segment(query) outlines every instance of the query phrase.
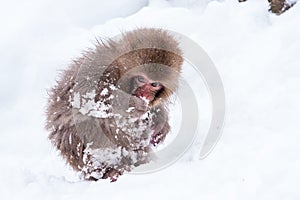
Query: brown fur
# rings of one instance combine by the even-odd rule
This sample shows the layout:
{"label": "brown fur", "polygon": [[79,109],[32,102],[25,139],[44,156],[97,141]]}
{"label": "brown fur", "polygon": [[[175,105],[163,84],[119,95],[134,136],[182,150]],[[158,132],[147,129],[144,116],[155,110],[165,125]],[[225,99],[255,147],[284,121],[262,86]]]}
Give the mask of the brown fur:
{"label": "brown fur", "polygon": [[292,7],[297,2],[289,3],[288,1],[284,0],[268,0],[270,6],[269,11],[270,11],[278,15],[282,14],[283,13]]}
{"label": "brown fur", "polygon": [[[176,90],[178,83],[178,78],[183,60],[181,56],[181,52],[175,39],[167,32],[160,29],[144,28],[124,33],[120,39],[97,42],[95,49],[91,49],[85,52],[82,57],[76,60],[63,72],[56,85],[51,89],[47,111],[47,117],[46,128],[50,133],[49,137],[54,145],[73,168],[83,173],[85,179],[96,180],[100,178],[109,178],[113,181],[125,171],[129,171],[134,166],[149,162],[149,154],[152,145],[156,145],[162,142],[170,129],[166,107],[169,96]],[[121,120],[129,120],[133,116],[141,116],[134,111],[129,114],[124,111],[131,105],[136,110],[153,114],[152,116],[144,119],[139,119],[135,122],[126,124],[127,130],[133,130],[141,125],[146,127],[140,135],[118,129],[116,118],[111,116],[101,118],[82,114],[70,101],[78,93],[85,94],[94,90],[96,94],[94,102],[101,102],[107,105],[113,105],[105,112],[109,114],[115,112],[121,114]],[[129,85],[131,77],[137,73],[143,73],[153,80],[161,81],[165,87],[148,106],[140,99],[131,95]],[[117,163],[113,165],[108,162],[99,162],[87,149],[104,151],[109,148],[120,149],[121,155]],[[100,95],[104,88],[108,90],[108,94]],[[136,159],[132,159],[126,152],[134,154]],[[117,86],[118,90],[114,90],[107,85]],[[150,136],[150,143],[141,145],[143,141],[148,141]],[[107,97],[112,94],[116,96],[113,100]],[[154,127],[154,133],[149,136],[149,132]],[[128,101],[130,105],[122,105]]]}
{"label": "brown fur", "polygon": [[[269,11],[278,15],[280,15],[288,10],[296,4],[296,2],[290,2],[287,0],[268,0],[269,4],[269,9],[268,9]],[[246,0],[237,0],[240,2],[244,2],[248,0]]]}

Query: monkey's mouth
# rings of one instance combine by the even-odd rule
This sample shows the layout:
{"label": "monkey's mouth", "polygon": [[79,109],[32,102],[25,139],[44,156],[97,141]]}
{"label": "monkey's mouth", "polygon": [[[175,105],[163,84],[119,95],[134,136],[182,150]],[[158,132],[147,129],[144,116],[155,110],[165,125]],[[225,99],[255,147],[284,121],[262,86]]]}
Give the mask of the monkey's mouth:
{"label": "monkey's mouth", "polygon": [[155,96],[154,94],[149,94],[145,92],[138,92],[134,95],[137,97],[145,102],[146,102],[147,105],[154,100]]}
{"label": "monkey's mouth", "polygon": [[143,101],[147,103],[147,105],[152,101],[153,101],[154,98],[146,95],[138,97],[143,100]]}

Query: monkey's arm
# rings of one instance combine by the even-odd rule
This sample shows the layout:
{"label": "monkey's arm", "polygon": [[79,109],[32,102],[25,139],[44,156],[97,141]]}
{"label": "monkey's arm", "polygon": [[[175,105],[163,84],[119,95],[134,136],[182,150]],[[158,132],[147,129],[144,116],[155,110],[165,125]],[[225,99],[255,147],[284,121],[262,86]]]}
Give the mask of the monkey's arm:
{"label": "monkey's arm", "polygon": [[169,132],[170,130],[170,126],[168,122],[168,115],[166,109],[162,106],[157,106],[152,109],[154,115],[153,118],[154,124],[152,128],[153,128],[154,132],[151,136],[150,142],[153,146],[157,146],[159,144],[163,142],[166,136]]}

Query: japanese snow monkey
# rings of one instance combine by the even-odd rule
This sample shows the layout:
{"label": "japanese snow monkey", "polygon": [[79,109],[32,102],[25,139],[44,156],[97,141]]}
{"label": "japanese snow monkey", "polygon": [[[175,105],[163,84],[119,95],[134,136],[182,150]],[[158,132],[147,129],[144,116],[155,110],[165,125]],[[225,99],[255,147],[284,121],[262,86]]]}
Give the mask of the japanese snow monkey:
{"label": "japanese snow monkey", "polygon": [[46,113],[47,117],[46,128],[50,133],[49,138],[53,144],[74,170],[79,171],[84,180],[95,180],[109,178],[112,182],[125,172],[129,172],[133,168],[151,161],[150,156],[153,147],[161,144],[170,130],[167,107],[170,95],[177,89],[183,60],[182,53],[176,40],[167,30],[149,28],[143,28],[123,33],[120,38],[97,42],[94,49],[89,49],[80,57],[74,61],[70,65],[61,75],[56,84],[49,92],[49,99]]}

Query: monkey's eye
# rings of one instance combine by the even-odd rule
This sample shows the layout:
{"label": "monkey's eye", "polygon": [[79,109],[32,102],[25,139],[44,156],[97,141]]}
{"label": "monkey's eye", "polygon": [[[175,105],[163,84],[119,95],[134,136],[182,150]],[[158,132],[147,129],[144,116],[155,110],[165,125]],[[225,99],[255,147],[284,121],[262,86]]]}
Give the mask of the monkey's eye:
{"label": "monkey's eye", "polygon": [[140,82],[145,83],[146,81],[144,77],[142,76],[137,76],[137,80]]}
{"label": "monkey's eye", "polygon": [[153,87],[157,87],[160,86],[160,83],[158,82],[155,82],[151,83],[152,88]]}

